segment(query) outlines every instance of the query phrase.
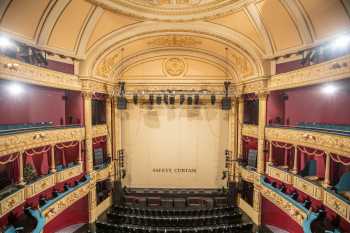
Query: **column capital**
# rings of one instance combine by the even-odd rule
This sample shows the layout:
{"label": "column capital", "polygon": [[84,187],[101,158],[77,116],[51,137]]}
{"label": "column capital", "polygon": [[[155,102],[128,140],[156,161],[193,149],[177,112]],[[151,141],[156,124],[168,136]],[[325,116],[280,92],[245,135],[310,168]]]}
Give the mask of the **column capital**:
{"label": "column capital", "polygon": [[267,98],[269,94],[269,92],[267,91],[259,91],[261,92],[257,92],[256,95],[257,95],[259,100],[262,99],[267,99]]}
{"label": "column capital", "polygon": [[82,94],[85,100],[86,99],[92,99],[93,93],[91,90],[84,90],[83,89]]}

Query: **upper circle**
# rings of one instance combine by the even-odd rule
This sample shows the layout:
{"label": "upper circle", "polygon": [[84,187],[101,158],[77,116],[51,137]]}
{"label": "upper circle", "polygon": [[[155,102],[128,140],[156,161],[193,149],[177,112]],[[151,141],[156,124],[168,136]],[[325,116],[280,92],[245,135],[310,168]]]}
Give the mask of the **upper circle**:
{"label": "upper circle", "polygon": [[120,12],[132,16],[145,19],[167,21],[187,21],[211,18],[225,14],[243,6],[246,2],[246,0],[89,0],[89,1],[108,9]]}

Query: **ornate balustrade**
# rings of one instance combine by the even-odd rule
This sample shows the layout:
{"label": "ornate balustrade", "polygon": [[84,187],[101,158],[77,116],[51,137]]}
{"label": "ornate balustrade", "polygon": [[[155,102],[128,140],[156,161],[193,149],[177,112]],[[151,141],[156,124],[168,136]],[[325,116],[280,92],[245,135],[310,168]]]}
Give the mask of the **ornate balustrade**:
{"label": "ornate balustrade", "polygon": [[3,79],[14,80],[21,81],[37,85],[45,86],[63,89],[74,90],[81,90],[82,86],[78,76],[63,73],[43,68],[25,63],[21,62],[21,61],[2,56],[0,56],[0,77]]}
{"label": "ornate balustrade", "polygon": [[47,145],[61,143],[71,141],[80,141],[84,139],[85,133],[83,128],[77,128],[66,128],[42,130],[33,132],[17,133],[18,134],[4,135],[0,136],[0,156],[6,155],[26,150],[33,148],[45,146]]}
{"label": "ornate balustrade", "polygon": [[271,128],[269,127],[265,129],[266,135],[266,139],[270,141],[277,141],[282,142],[309,147],[325,151],[329,151],[329,152],[347,157],[349,157],[350,151],[350,137],[346,136],[320,132],[302,130],[298,129],[284,128]]}
{"label": "ornate balustrade", "polygon": [[318,200],[322,200],[324,191],[323,192],[323,187],[315,183],[302,178],[302,177],[295,175],[293,179],[293,186],[297,189],[307,194],[313,198]]}
{"label": "ornate balustrade", "polygon": [[0,217],[1,217],[8,213],[13,209],[19,206],[25,202],[25,189],[23,188],[6,197],[0,201]]}
{"label": "ornate balustrade", "polygon": [[104,167],[100,169],[96,170],[96,178],[97,182],[104,180],[110,177],[113,173],[113,168],[112,163],[110,163]]}
{"label": "ornate balustrade", "polygon": [[342,217],[349,222],[350,222],[350,200],[346,200],[337,194],[328,190],[325,190],[324,193],[323,201],[324,205],[331,209]]}
{"label": "ornate balustrade", "polygon": [[92,128],[92,136],[95,137],[99,137],[108,135],[107,126],[108,125],[104,124],[102,125],[94,125]]}
{"label": "ornate balustrade", "polygon": [[112,206],[112,196],[110,196],[108,197],[99,204],[96,208],[96,216],[100,216],[103,213],[111,206]]}
{"label": "ornate balustrade", "polygon": [[27,184],[25,188],[25,197],[26,199],[34,196],[38,194],[51,187],[55,186],[56,183],[55,174],[51,174],[38,180],[30,184]]}
{"label": "ornate balustrade", "polygon": [[342,79],[350,77],[350,56],[345,56],[336,59],[301,69],[294,71],[273,76],[271,78],[268,83],[268,88],[270,91],[275,90],[287,89],[297,87],[303,86],[334,80]]}
{"label": "ornate balustrade", "polygon": [[59,183],[64,182],[64,181],[79,175],[82,174],[83,170],[83,168],[82,164],[79,164],[72,167],[68,168],[67,168],[61,171],[59,171],[55,173],[56,177],[56,183]]}
{"label": "ornate balustrade", "polygon": [[258,127],[257,125],[245,124],[244,123],[242,130],[242,134],[243,136],[247,136],[257,138],[258,136]]}
{"label": "ornate balustrade", "polygon": [[254,183],[255,176],[255,172],[251,170],[244,168],[246,167],[240,166],[239,165],[239,169],[241,176],[242,179],[248,182]]}
{"label": "ornate balustrade", "polygon": [[270,165],[268,165],[266,169],[266,174],[269,176],[287,184],[293,184],[293,174],[289,173],[289,172],[283,169],[278,168]]}

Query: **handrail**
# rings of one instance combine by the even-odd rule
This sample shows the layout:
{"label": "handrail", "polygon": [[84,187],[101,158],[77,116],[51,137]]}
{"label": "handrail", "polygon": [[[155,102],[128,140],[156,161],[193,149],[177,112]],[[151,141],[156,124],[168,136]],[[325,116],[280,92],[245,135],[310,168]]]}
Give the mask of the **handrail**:
{"label": "handrail", "polygon": [[46,130],[64,129],[69,128],[79,128],[84,126],[77,124],[72,124],[74,125],[56,126],[44,126],[38,127],[20,128],[12,129],[0,130],[0,136],[3,135],[9,135],[13,134],[30,132]]}
{"label": "handrail", "polygon": [[304,130],[309,131],[324,132],[338,135],[345,136],[350,136],[350,131],[344,130],[331,129],[323,128],[310,127],[304,126],[299,126],[281,125],[271,124],[266,126],[268,127],[266,128],[280,128],[289,129]]}

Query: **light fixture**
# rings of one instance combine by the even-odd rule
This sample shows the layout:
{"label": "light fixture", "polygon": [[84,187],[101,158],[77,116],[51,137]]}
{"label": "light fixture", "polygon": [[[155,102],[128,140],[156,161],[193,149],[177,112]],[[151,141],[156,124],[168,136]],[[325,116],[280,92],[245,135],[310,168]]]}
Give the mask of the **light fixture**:
{"label": "light fixture", "polygon": [[324,85],[322,88],[322,91],[324,94],[331,95],[335,94],[338,89],[338,87],[336,85],[332,84],[326,84],[328,85]]}
{"label": "light fixture", "polygon": [[188,96],[187,99],[187,103],[188,105],[192,105],[193,101],[192,96]]}
{"label": "light fixture", "polygon": [[15,96],[17,96],[21,94],[22,92],[23,94],[24,89],[22,85],[18,83],[10,83],[7,87],[7,89],[10,95]]}
{"label": "light fixture", "polygon": [[180,96],[180,104],[183,105],[185,101],[185,96],[186,95],[182,94]]}
{"label": "light fixture", "polygon": [[171,95],[173,96],[170,96],[169,100],[171,105],[174,105],[175,103],[175,96]]}
{"label": "light fixture", "polygon": [[139,95],[135,94],[133,96],[133,101],[135,105],[138,104],[138,96]]}
{"label": "light fixture", "polygon": [[162,97],[161,96],[157,96],[156,98],[156,102],[159,106],[160,105],[162,101]]}
{"label": "light fixture", "polygon": [[154,104],[154,96],[155,95],[151,94],[149,96],[149,104],[152,105]]}
{"label": "light fixture", "polygon": [[199,105],[200,103],[200,98],[198,94],[196,94],[194,98],[194,101],[195,105]]}
{"label": "light fixture", "polygon": [[9,48],[14,46],[14,44],[9,38],[4,36],[0,36],[0,48],[5,49],[5,48]]}
{"label": "light fixture", "polygon": [[338,37],[332,42],[332,45],[331,43],[333,49],[344,49],[348,47],[349,47],[350,43],[350,36],[348,35],[342,35]]}
{"label": "light fixture", "polygon": [[216,96],[215,95],[211,95],[211,104],[214,105],[215,105],[216,101]]}

